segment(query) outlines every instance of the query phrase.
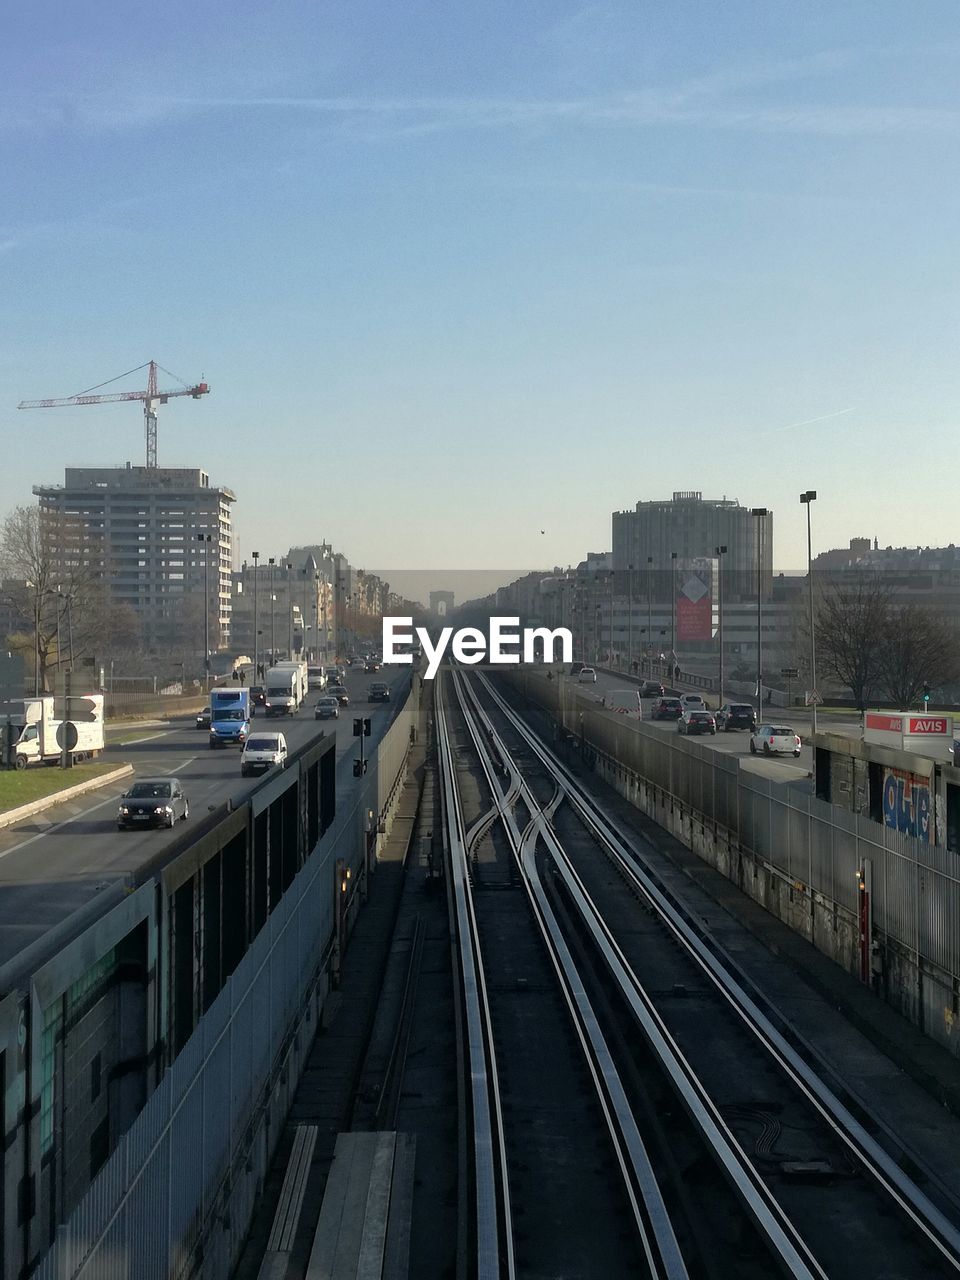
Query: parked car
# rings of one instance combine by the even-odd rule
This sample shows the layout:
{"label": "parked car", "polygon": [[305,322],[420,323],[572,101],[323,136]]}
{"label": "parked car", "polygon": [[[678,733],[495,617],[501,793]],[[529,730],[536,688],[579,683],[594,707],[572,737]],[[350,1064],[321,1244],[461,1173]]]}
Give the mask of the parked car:
{"label": "parked car", "polygon": [[800,738],[791,727],[768,725],[761,725],[750,737],[750,750],[752,754],[761,753],[767,755],[782,753],[789,753],[799,758],[802,744]]}
{"label": "parked car", "polygon": [[577,679],[579,683],[589,682],[590,683],[596,683],[596,672],[594,668],[587,666],[582,666],[578,674]]}
{"label": "parked car", "polygon": [[209,729],[211,724],[211,706],[206,706],[197,714],[196,721],[196,729]]}
{"label": "parked car", "polygon": [[653,680],[644,680],[640,686],[640,697],[651,697],[658,698],[663,696],[665,692],[664,687],[659,681]]}
{"label": "parked car", "polygon": [[327,691],[327,696],[335,698],[340,706],[344,706],[349,705],[350,700],[346,688],[341,684],[329,685]]}
{"label": "parked car", "polygon": [[651,710],[651,720],[679,720],[685,712],[679,697],[660,697],[655,702]]}
{"label": "parked car", "polygon": [[708,710],[686,709],[678,721],[677,725],[679,733],[689,735],[709,733],[716,734],[716,723],[714,717]]}
{"label": "parked car", "polygon": [[707,705],[702,695],[690,694],[681,695],[681,702],[685,710],[707,710]]}
{"label": "parked car", "polygon": [[578,662],[571,664],[570,673],[571,676],[578,676],[583,669],[585,664]]}
{"label": "parked car", "polygon": [[327,695],[319,699],[315,705],[315,720],[335,718],[339,718],[340,710],[340,704],[337,698],[331,695]]}
{"label": "parked car", "polygon": [[117,819],[118,829],[122,830],[137,826],[158,826],[172,828],[178,819],[186,820],[189,815],[189,804],[178,780],[167,778],[145,778],[135,782],[120,800]]}
{"label": "parked car", "polygon": [[756,728],[756,717],[753,706],[749,704],[735,704],[727,703],[716,712],[716,723],[717,729],[726,732],[741,729],[745,729],[751,732]]}
{"label": "parked car", "polygon": [[284,767],[288,753],[284,734],[276,732],[256,732],[247,739],[241,757],[241,776],[247,776],[255,772],[265,771],[274,766]]}
{"label": "parked car", "polygon": [[374,702],[379,701],[386,702],[390,700],[390,691],[389,687],[386,683],[378,682],[372,682],[369,687],[368,694],[368,698],[370,702]]}

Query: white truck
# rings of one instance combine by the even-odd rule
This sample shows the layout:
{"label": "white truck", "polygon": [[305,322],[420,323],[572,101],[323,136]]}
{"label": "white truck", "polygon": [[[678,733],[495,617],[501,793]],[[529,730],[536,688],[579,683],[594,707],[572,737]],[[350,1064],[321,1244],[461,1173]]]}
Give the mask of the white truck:
{"label": "white truck", "polygon": [[304,661],[291,660],[275,664],[271,671],[287,670],[295,672],[297,680],[297,704],[298,708],[307,699],[309,687],[309,679],[308,664]]}
{"label": "white truck", "polygon": [[44,762],[55,763],[61,759],[64,735],[74,762],[98,756],[104,748],[104,699],[102,694],[71,694],[70,702],[71,718],[66,724],[60,717],[63,709],[62,699],[47,695],[24,700],[23,727],[14,747],[16,769],[23,770],[33,763]]}
{"label": "white truck", "polygon": [[636,718],[642,718],[642,706],[639,689],[628,689],[610,690],[604,694],[602,705],[607,709]]}
{"label": "white truck", "polygon": [[265,699],[264,708],[266,716],[287,715],[295,714],[302,702],[299,673],[289,665],[281,665],[267,670],[265,678]]}

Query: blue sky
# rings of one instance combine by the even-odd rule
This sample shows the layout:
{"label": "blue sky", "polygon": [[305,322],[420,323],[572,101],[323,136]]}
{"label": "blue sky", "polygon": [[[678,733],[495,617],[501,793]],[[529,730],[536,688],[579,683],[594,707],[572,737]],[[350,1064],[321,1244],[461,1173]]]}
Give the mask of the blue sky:
{"label": "blue sky", "polygon": [[777,566],[798,567],[806,553],[801,489],[817,488],[815,550],[869,534],[885,545],[960,541],[951,498],[960,457],[957,269],[960,16],[950,3],[659,3],[291,3],[169,3],[159,10],[83,0],[68,6],[37,0],[6,17],[0,64],[0,513],[29,500],[32,483],[61,481],[64,465],[142,462],[142,420],[138,405],[17,413],[20,398],[74,393],[153,358],[188,382],[206,376],[213,393],[160,410],[160,464],[200,466],[236,490],[240,556],[331,538],[357,562],[393,568],[529,566],[571,562],[610,545],[610,511],[686,488],[774,508]]}

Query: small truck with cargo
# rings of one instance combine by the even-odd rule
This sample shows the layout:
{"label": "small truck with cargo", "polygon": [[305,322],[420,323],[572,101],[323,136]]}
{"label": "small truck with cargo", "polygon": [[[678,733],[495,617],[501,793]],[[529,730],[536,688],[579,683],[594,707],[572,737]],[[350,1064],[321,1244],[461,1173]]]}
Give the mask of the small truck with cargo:
{"label": "small truck with cargo", "polygon": [[63,699],[45,695],[24,700],[22,727],[14,746],[14,761],[17,769],[22,770],[35,763],[57,764],[61,759],[65,742],[74,763],[96,757],[104,750],[104,699],[102,693],[70,695],[71,718],[63,719]]}
{"label": "small truck with cargo", "polygon": [[638,719],[642,717],[642,707],[639,689],[619,689],[607,691],[603,697],[602,704],[606,709],[631,716]]}
{"label": "small truck with cargo", "polygon": [[296,678],[296,689],[297,707],[303,704],[308,697],[309,683],[308,664],[304,661],[291,660],[277,663],[269,670],[276,671],[286,670],[295,672]]}

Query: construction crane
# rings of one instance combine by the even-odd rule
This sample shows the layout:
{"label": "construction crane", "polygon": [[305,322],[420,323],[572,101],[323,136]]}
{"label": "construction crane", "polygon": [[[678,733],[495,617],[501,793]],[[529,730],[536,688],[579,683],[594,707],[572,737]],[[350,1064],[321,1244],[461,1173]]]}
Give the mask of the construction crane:
{"label": "construction crane", "polygon": [[[23,401],[18,405],[18,409],[46,408],[79,405],[112,403],[124,401],[143,401],[144,407],[146,446],[146,468],[157,469],[157,407],[166,403],[171,398],[182,396],[192,396],[195,400],[210,392],[208,384],[203,381],[189,387],[154,361],[150,362],[79,394],[67,397]],[[145,390],[92,395],[105,386],[143,370],[148,369],[147,386]],[[158,390],[157,381],[158,368],[170,377],[181,383],[181,388],[170,390]]]}

